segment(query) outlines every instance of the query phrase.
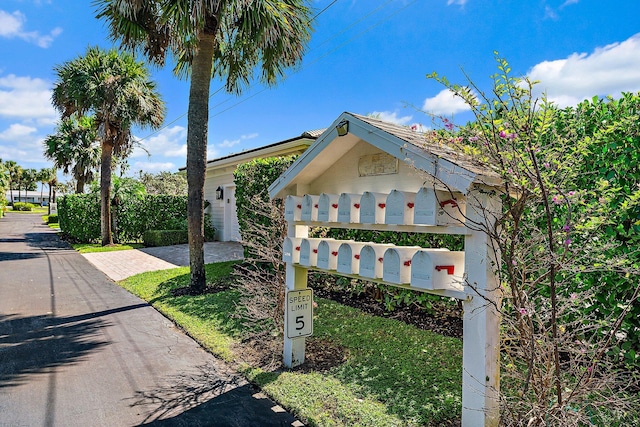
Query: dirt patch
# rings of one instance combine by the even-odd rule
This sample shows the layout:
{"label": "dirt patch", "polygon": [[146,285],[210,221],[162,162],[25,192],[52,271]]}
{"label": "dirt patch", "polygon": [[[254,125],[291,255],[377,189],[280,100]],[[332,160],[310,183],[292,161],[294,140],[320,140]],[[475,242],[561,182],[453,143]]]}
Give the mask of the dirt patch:
{"label": "dirt patch", "polygon": [[[258,367],[266,371],[271,371],[283,368],[282,364],[283,342],[281,337],[273,338],[275,337],[264,334],[263,335],[251,337],[242,341],[233,348],[234,353],[238,355],[242,362]],[[305,354],[305,362],[301,365],[295,368],[294,371],[305,372],[323,372],[340,365],[346,361],[348,357],[348,352],[345,348],[328,341],[311,337],[306,339]]]}
{"label": "dirt patch", "polygon": [[171,295],[175,297],[182,296],[194,296],[208,294],[212,294],[224,291],[230,289],[232,285],[230,281],[226,278],[222,278],[207,284],[204,289],[194,289],[189,286],[178,288],[171,290]]}

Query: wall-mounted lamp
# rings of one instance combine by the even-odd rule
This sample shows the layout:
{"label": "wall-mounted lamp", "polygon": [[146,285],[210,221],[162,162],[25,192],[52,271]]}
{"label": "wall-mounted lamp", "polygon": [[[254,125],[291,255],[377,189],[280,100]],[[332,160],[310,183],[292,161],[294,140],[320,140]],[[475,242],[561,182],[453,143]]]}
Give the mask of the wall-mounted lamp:
{"label": "wall-mounted lamp", "polygon": [[223,193],[223,188],[220,186],[219,185],[215,191],[215,196],[216,200],[222,200],[224,196]]}
{"label": "wall-mounted lamp", "polygon": [[336,127],[337,132],[339,137],[340,136],[344,136],[348,133],[349,129],[349,122],[346,120],[342,120]]}

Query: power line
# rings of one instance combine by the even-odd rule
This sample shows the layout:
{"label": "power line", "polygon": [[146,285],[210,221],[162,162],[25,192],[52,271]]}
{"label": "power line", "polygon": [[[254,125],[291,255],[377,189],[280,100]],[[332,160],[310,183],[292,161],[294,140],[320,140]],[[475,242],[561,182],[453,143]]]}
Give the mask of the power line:
{"label": "power line", "polygon": [[[419,0],[413,0],[401,8],[372,25],[344,42],[332,50],[329,51],[323,55],[306,64],[297,71],[295,72],[299,72],[307,67],[325,58],[356,39],[372,30],[394,16],[418,1]],[[266,91],[266,87],[258,92],[241,100],[227,108],[211,116],[211,117],[215,117],[225,112],[230,110],[239,105]],[[384,6],[394,0],[389,0]],[[373,12],[366,15],[370,16]]]}
{"label": "power line", "polygon": [[332,2],[319,12],[308,21],[308,25],[309,24],[312,22],[319,16],[327,10],[337,2],[339,0],[333,0]]}
{"label": "power line", "polygon": [[[300,72],[309,66],[323,59],[372,30],[418,1],[419,0],[413,0],[359,33],[355,35],[338,46],[296,70],[294,74]],[[314,50],[341,35],[390,4],[394,0],[388,0],[387,2],[379,6],[352,24],[322,42],[314,48]],[[216,117],[228,111],[266,91],[269,88],[265,87],[263,89],[239,101],[225,109],[214,114],[209,117]],[[140,142],[149,138],[159,133],[187,115],[187,111],[161,128],[138,140]],[[310,23],[336,3],[339,0],[334,0],[314,16],[309,22]],[[234,98],[229,98],[209,108],[212,110],[232,100]],[[224,84],[208,97],[211,98],[224,89]]]}

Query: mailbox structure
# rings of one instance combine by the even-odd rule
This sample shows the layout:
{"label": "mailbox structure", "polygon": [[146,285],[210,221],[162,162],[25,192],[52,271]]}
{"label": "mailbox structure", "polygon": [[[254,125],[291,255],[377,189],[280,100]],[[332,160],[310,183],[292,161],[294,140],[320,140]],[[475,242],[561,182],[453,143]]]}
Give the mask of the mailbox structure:
{"label": "mailbox structure", "polygon": [[[484,229],[491,229],[501,210],[499,195],[503,192],[500,178],[492,169],[448,148],[428,143],[427,136],[408,128],[349,113],[343,113],[269,188],[271,198],[285,198],[285,218],[288,223],[288,236],[284,243],[283,258],[286,263],[286,285],[288,290],[307,289],[307,270],[314,269],[460,299],[464,307],[462,426],[497,426],[499,421],[499,318],[496,308],[502,296],[493,269],[501,262]],[[308,239],[309,226],[463,235],[465,240],[464,251],[451,251],[446,248],[397,247],[392,240],[383,244],[325,239]],[[304,362],[305,338],[284,338],[284,365],[292,367]]]}

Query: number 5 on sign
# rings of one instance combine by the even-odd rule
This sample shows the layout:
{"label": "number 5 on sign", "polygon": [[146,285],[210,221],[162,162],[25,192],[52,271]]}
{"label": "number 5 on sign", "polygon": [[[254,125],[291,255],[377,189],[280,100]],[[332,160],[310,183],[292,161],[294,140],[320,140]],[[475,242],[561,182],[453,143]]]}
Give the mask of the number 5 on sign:
{"label": "number 5 on sign", "polygon": [[295,338],[311,336],[313,332],[313,293],[312,289],[306,289],[302,290],[291,290],[287,292],[286,299],[287,323],[287,338]]}

